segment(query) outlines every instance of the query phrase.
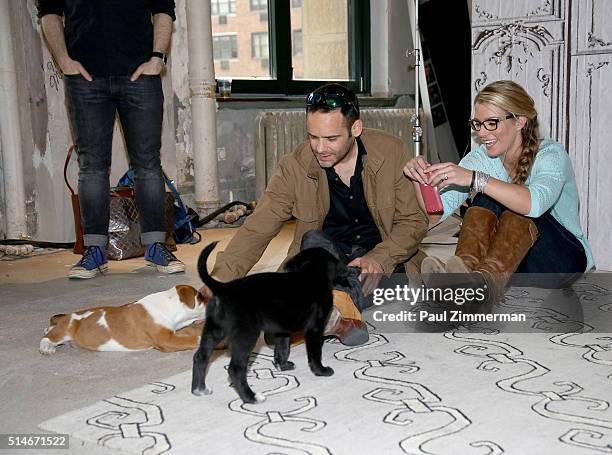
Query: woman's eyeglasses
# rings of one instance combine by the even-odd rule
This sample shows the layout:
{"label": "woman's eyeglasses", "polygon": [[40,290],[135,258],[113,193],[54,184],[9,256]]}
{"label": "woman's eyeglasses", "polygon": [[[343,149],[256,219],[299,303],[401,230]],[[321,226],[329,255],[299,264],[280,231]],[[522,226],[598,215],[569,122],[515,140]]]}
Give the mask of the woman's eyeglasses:
{"label": "woman's eyeglasses", "polygon": [[505,120],[512,118],[516,118],[515,114],[509,113],[504,119],[496,118],[489,118],[481,122],[477,120],[473,119],[469,120],[469,125],[473,131],[480,131],[482,126],[489,131],[493,131],[497,129],[499,123]]}
{"label": "woman's eyeglasses", "polygon": [[309,106],[326,106],[333,109],[340,108],[348,105],[356,108],[354,102],[348,99],[345,94],[341,93],[327,92],[312,92],[307,96],[306,105]]}

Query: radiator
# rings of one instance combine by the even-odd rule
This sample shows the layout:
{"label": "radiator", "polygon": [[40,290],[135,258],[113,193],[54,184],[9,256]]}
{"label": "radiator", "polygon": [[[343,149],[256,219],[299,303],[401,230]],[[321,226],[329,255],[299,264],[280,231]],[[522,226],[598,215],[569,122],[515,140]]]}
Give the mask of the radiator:
{"label": "radiator", "polygon": [[[255,162],[256,180],[256,191],[258,195],[262,194],[269,179],[275,170],[281,157],[290,152],[298,145],[306,140],[306,115],[304,110],[284,110],[262,111],[256,118],[258,127]],[[361,109],[361,116],[365,127],[381,129],[399,137],[406,145],[411,152],[415,149],[412,140],[412,126],[411,119],[415,109]],[[423,134],[421,149],[425,150],[425,134]]]}

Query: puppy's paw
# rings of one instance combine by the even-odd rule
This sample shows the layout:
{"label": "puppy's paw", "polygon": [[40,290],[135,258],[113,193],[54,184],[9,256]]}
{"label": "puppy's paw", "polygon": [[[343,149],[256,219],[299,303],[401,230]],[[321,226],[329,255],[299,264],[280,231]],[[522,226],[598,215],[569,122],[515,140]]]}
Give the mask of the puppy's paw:
{"label": "puppy's paw", "polygon": [[56,345],[50,342],[47,338],[43,338],[40,342],[39,348],[39,352],[44,355],[48,355],[52,354],[56,352]]}
{"label": "puppy's paw", "polygon": [[261,403],[267,400],[264,394],[260,393],[255,393],[254,397],[256,403]]}
{"label": "puppy's paw", "polygon": [[334,370],[330,367],[322,367],[319,369],[313,369],[313,373],[317,376],[330,376],[334,374]]}
{"label": "puppy's paw", "polygon": [[213,392],[211,388],[205,387],[204,389],[198,388],[192,389],[192,394],[197,396],[208,395],[212,394]]}
{"label": "puppy's paw", "polygon": [[275,363],[275,366],[281,371],[286,371],[295,369],[295,365],[294,363],[290,361],[286,361],[285,363]]}

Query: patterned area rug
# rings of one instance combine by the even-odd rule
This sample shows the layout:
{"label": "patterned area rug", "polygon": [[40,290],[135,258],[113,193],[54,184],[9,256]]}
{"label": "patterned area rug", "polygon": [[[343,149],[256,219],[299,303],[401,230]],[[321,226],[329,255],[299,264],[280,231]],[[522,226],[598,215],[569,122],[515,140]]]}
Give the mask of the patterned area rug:
{"label": "patterned area rug", "polygon": [[42,422],[40,428],[129,453],[154,454],[170,453],[265,454],[547,454],[564,455],[612,453],[612,334],[599,331],[599,323],[612,321],[612,289],[597,283],[592,274],[574,288],[582,307],[582,320],[554,308],[554,301],[535,290],[510,292],[505,307],[526,313],[531,332],[506,332],[481,325],[462,326],[436,333],[381,333],[373,326],[368,344],[351,348],[329,340],[324,346],[324,364],[335,369],[333,377],[316,377],[308,370],[304,345],[291,351],[297,369],[285,373],[274,369],[271,349],[261,346],[253,356],[248,380],[253,389],[268,397],[264,403],[244,406],[227,382],[228,355],[222,350],[210,367],[208,382],[214,394],[198,398],[190,394],[190,371],[119,394],[91,406]]}

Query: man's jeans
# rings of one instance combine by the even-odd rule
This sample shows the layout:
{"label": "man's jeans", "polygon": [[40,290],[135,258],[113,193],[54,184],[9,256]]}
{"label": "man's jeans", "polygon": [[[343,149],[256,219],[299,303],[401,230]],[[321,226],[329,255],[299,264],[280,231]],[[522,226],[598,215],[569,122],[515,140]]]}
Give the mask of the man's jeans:
{"label": "man's jeans", "polygon": [[[533,285],[538,287],[551,288],[561,287],[570,283],[582,274],[586,270],[587,259],[584,249],[579,240],[556,220],[549,211],[537,218],[531,218],[538,230],[539,234],[538,238],[521,263],[516,271],[517,275],[513,277],[512,284],[519,285]],[[488,196],[479,194],[474,200],[472,205],[488,209],[495,213],[498,219],[506,208]],[[529,279],[529,275],[533,276],[533,284]]]}
{"label": "man's jeans", "polygon": [[141,75],[137,81],[131,82],[128,76],[95,77],[91,83],[79,75],[69,75],[65,77],[66,96],[73,132],[78,149],[79,177],[78,188],[85,245],[106,246],[109,223],[109,180],[112,152],[112,138],[116,114],[118,112],[123,131],[131,166],[135,175],[135,194],[140,216],[141,232],[141,242],[146,245],[156,242],[164,242],[166,237],[165,190],[160,158],[162,121],[164,100],[160,76]]}

